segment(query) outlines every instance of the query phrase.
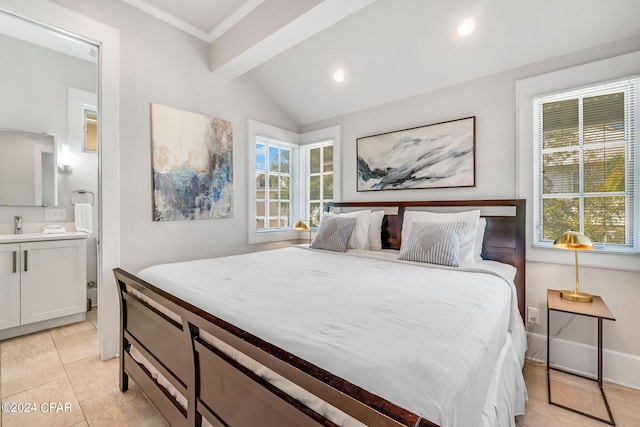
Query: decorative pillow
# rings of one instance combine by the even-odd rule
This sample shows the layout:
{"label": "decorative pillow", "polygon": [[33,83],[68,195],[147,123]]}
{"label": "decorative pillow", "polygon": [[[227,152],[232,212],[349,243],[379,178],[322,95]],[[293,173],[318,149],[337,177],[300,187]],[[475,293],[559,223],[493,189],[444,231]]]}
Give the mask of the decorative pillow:
{"label": "decorative pillow", "polygon": [[369,232],[369,250],[382,250],[381,234],[381,230],[383,219],[385,212],[383,211],[372,211],[370,215]]}
{"label": "decorative pillow", "polygon": [[356,218],[357,222],[348,243],[347,248],[352,249],[356,249],[369,250],[369,236],[370,218],[371,210],[363,210],[361,211],[357,211],[337,214],[333,213],[325,213],[323,216],[323,221],[325,217],[341,217]]}
{"label": "decorative pillow", "polygon": [[485,217],[480,217],[478,221],[478,225],[475,239],[474,248],[474,262],[483,261],[481,256],[484,236],[485,229],[487,224]]}
{"label": "decorative pillow", "polygon": [[401,250],[406,239],[408,239],[412,222],[462,222],[466,224],[460,243],[460,262],[474,263],[474,247],[480,210],[469,211],[450,213],[438,213],[422,211],[405,211],[403,219],[402,237]]}
{"label": "decorative pillow", "polygon": [[458,267],[460,263],[460,243],[466,224],[461,222],[413,222],[410,234],[407,240],[402,242],[401,249],[398,259],[403,260],[414,261],[449,266]]}
{"label": "decorative pillow", "polygon": [[339,252],[345,252],[349,239],[352,234],[357,222],[357,218],[330,216],[325,215],[321,222],[318,230],[310,246],[312,248],[329,250]]}

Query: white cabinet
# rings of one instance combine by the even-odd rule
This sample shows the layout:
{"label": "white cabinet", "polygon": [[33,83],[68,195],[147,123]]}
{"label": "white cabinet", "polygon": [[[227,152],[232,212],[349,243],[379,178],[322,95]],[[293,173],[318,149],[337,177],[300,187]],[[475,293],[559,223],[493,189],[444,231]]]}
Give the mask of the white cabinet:
{"label": "white cabinet", "polygon": [[59,240],[54,241],[22,243],[21,296],[21,321],[22,325],[86,311],[86,240]]}
{"label": "white cabinet", "polygon": [[4,329],[14,327],[20,325],[20,279],[19,262],[20,244],[16,243],[4,244],[0,245],[0,329]]}
{"label": "white cabinet", "polygon": [[[73,321],[70,316],[86,312],[86,239],[79,239],[23,242],[19,243],[0,244],[0,328],[3,332],[0,337],[14,336],[60,325],[45,322],[54,319],[70,318],[66,323]],[[9,328],[17,328],[11,331],[4,331]]]}

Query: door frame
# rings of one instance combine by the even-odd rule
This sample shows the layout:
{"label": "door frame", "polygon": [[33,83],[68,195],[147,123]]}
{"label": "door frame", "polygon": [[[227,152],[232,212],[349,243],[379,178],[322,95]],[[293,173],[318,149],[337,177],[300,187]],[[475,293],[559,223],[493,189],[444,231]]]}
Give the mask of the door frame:
{"label": "door frame", "polygon": [[120,264],[119,201],[119,162],[118,158],[119,132],[119,30],[99,22],[47,0],[0,0],[0,9],[4,12],[56,31],[84,40],[97,46],[99,51],[98,73],[99,145],[98,161],[99,189],[98,286],[98,314],[100,357],[104,360],[117,356],[119,351],[119,302],[112,272]]}

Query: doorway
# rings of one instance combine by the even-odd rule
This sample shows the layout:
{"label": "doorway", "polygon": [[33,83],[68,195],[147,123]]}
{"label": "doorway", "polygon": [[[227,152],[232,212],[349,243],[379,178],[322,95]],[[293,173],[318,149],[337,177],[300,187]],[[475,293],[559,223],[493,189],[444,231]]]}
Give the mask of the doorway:
{"label": "doorway", "polygon": [[119,266],[118,163],[118,57],[119,39],[118,30],[85,17],[54,3],[46,1],[18,2],[7,0],[0,0],[0,13],[24,20],[34,25],[84,41],[96,46],[98,80],[97,84],[98,104],[98,190],[97,199],[99,203],[98,216],[98,237],[95,243],[98,249],[97,272],[98,298],[100,309],[98,313],[100,355],[103,360],[110,359],[118,354],[118,315],[119,311],[117,293],[113,281],[112,269]]}

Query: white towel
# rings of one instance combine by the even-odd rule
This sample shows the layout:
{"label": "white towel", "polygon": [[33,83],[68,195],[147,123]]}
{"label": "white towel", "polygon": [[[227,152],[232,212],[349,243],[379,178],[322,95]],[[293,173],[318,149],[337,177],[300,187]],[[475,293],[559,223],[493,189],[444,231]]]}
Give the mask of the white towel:
{"label": "white towel", "polygon": [[89,234],[92,234],[92,205],[87,203],[76,203],[74,211],[75,225],[76,231],[83,231]]}

